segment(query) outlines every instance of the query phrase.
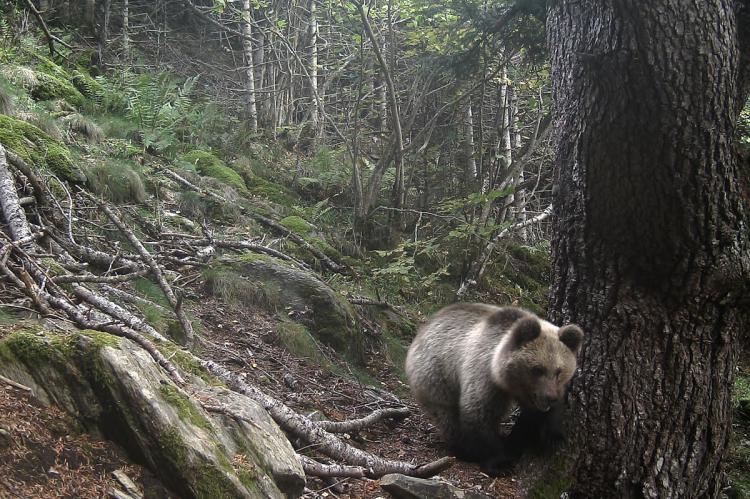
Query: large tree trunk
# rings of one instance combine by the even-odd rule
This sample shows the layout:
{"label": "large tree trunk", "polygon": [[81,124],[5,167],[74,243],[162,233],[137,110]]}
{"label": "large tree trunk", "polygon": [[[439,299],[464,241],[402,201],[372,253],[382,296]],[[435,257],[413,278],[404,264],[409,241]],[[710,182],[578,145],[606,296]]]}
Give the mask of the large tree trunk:
{"label": "large tree trunk", "polygon": [[741,52],[733,0],[654,0],[646,3],[622,0],[561,0],[552,4],[547,23],[556,109],[557,157],[554,209],[553,274],[550,315],[555,322],[578,322],[588,333],[580,361],[581,372],[573,385],[571,418],[574,480],[571,497],[717,497],[721,486],[721,464],[730,432],[730,395],[737,350],[737,335],[749,326],[748,307],[738,303],[747,288],[750,261],[747,223],[732,135],[745,86],[737,77]]}

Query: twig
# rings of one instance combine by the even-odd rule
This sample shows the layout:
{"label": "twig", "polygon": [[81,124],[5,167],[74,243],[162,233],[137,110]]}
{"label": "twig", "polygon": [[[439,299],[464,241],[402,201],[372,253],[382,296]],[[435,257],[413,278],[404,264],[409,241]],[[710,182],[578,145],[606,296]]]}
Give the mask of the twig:
{"label": "twig", "polygon": [[162,341],[167,341],[166,338],[144,320],[136,316],[127,310],[84,287],[78,284],[73,284],[73,291],[75,295],[106,314],[122,322],[129,327],[135,330],[148,335],[155,339]]}
{"label": "twig", "polygon": [[12,380],[4,376],[0,375],[0,381],[1,381],[9,385],[19,389],[27,392],[33,394],[33,389],[27,386]]}
{"label": "twig", "polygon": [[118,283],[127,282],[149,274],[149,270],[144,269],[140,271],[127,274],[123,274],[110,276],[106,276],[90,274],[78,275],[67,275],[52,277],[54,282],[59,284],[64,283],[80,283],[84,282],[99,283]]}
{"label": "twig", "polygon": [[26,5],[36,18],[47,39],[50,53],[50,56],[54,56],[55,50],[54,45],[54,41],[64,46],[69,49],[72,49],[72,47],[58,37],[54,35],[50,32],[48,27],[41,14],[37,9],[31,0],[25,0]]}
{"label": "twig", "polygon": [[191,345],[194,335],[192,325],[182,309],[181,303],[168,283],[160,267],[156,261],[135,235],[111,208],[92,195],[82,190],[80,192],[98,205],[107,216],[120,230],[125,236],[151,270],[159,285],[174,311],[181,325],[186,337],[186,342]]}

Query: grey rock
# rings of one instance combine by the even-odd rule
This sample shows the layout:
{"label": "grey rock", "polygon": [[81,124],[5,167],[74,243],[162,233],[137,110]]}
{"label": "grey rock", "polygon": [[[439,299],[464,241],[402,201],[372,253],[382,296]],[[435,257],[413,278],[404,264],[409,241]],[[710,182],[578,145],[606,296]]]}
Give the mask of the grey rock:
{"label": "grey rock", "polygon": [[271,257],[262,256],[228,263],[237,273],[245,278],[257,288],[257,303],[265,306],[275,312],[283,312],[295,321],[303,324],[320,341],[349,356],[354,361],[363,361],[363,338],[361,330],[357,329],[351,304],[315,275],[311,273],[291,266],[281,260]]}
{"label": "grey rock", "polygon": [[381,478],[380,483],[381,487],[396,499],[492,499],[492,496],[485,495],[475,491],[469,490],[461,490],[449,484],[435,480],[414,478],[399,474],[389,474]]}
{"label": "grey rock", "polygon": [[[131,341],[104,334],[85,331],[64,338],[26,333],[14,333],[0,341],[0,373],[33,388],[40,398],[57,404],[79,420],[87,430],[119,443],[148,466],[157,477],[182,497],[191,498],[235,497],[240,498],[279,498],[300,496],[304,486],[304,475],[295,453],[285,436],[262,408],[247,398],[219,388],[210,387],[194,376],[184,391],[175,385],[147,353]],[[233,419],[208,413],[193,399],[184,394],[203,391],[246,416],[253,423],[239,422]]]}

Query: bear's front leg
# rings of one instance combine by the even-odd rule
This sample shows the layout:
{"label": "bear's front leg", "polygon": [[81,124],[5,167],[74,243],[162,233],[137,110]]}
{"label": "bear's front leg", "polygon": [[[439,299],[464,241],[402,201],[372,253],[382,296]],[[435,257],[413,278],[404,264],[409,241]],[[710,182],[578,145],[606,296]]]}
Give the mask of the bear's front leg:
{"label": "bear's front leg", "polygon": [[497,474],[511,469],[526,451],[536,454],[543,454],[552,450],[564,442],[564,427],[563,423],[564,411],[564,403],[560,402],[552,406],[548,411],[542,412],[535,409],[522,408],[518,417],[509,435],[503,439],[496,455],[483,463],[483,469],[489,474]]}
{"label": "bear's front leg", "polygon": [[460,407],[461,445],[456,449],[458,457],[463,460],[481,463],[497,454],[502,445],[502,440],[499,430],[499,424],[506,415],[508,410],[509,402],[506,397],[500,396],[487,384],[479,383],[465,387],[461,394]]}

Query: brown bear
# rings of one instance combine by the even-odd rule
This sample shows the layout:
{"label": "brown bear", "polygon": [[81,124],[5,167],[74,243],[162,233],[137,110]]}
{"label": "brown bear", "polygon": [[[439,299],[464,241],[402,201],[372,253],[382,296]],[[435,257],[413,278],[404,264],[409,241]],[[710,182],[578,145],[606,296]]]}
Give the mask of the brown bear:
{"label": "brown bear", "polygon": [[[525,446],[535,445],[544,438],[557,436],[557,426],[566,389],[576,369],[577,356],[584,334],[578,326],[568,325],[560,328],[523,309],[482,304],[455,304],[438,311],[419,330],[409,350],[406,361],[406,372],[413,395],[422,408],[435,422],[450,450],[462,459],[481,462],[493,472],[517,459]],[[502,437],[499,427],[517,405],[521,407],[521,415],[509,437]]]}

